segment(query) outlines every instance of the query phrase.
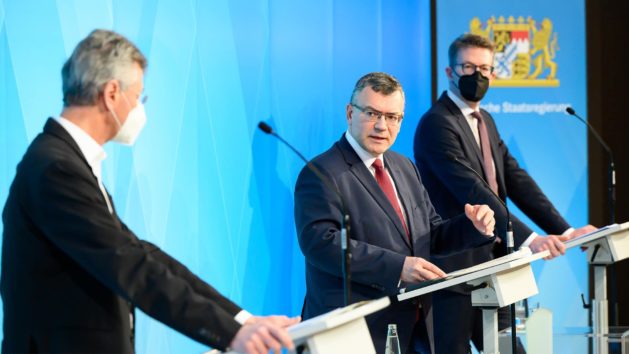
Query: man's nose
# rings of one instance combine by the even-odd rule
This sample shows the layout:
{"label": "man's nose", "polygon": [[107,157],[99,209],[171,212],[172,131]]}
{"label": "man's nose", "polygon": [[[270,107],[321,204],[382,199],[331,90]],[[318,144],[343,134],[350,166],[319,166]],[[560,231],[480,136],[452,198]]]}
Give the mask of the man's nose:
{"label": "man's nose", "polygon": [[387,128],[387,124],[384,115],[379,115],[379,116],[376,121],[374,127],[379,130],[386,130]]}

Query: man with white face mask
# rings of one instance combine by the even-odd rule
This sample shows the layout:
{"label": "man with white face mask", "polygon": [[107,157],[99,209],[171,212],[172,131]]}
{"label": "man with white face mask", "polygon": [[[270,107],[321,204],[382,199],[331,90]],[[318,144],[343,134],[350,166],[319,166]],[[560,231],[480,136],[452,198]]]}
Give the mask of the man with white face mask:
{"label": "man with white face mask", "polygon": [[300,321],[282,316],[256,317],[241,309],[156,246],[137,238],[119,218],[101,180],[101,163],[106,156],[102,145],[109,141],[132,145],[147,121],[141,97],[146,59],[138,49],[125,38],[111,31],[97,30],[81,41],[62,69],[64,108],[60,116],[47,121],[42,132],[31,144],[19,165],[3,213],[4,225],[0,287],[4,308],[3,353],[94,353],[134,353],[134,307],[199,342],[220,349],[231,348],[239,352],[259,354],[294,346],[284,327]]}

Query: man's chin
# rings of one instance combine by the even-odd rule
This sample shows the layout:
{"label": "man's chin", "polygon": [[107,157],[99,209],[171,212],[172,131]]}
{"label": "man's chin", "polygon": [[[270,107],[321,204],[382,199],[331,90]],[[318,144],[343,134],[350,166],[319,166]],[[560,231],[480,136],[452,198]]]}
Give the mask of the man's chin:
{"label": "man's chin", "polygon": [[376,146],[378,147],[370,147],[372,148],[368,149],[368,152],[374,156],[378,156],[384,154],[388,149],[388,147],[384,148],[380,146]]}

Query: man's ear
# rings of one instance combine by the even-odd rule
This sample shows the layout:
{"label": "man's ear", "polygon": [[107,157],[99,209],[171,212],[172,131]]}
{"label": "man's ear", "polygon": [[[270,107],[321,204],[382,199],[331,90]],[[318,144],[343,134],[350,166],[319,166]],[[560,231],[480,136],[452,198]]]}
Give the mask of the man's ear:
{"label": "man's ear", "polygon": [[114,106],[119,97],[120,91],[120,84],[118,80],[110,80],[104,84],[103,90],[103,94],[104,102],[107,109]]}
{"label": "man's ear", "polygon": [[453,69],[449,66],[448,65],[445,69],[445,72],[448,79],[451,80],[453,77]]}
{"label": "man's ear", "polygon": [[350,124],[351,126],[351,122],[352,118],[351,116],[353,111],[353,107],[350,102],[346,106],[346,119],[349,127]]}

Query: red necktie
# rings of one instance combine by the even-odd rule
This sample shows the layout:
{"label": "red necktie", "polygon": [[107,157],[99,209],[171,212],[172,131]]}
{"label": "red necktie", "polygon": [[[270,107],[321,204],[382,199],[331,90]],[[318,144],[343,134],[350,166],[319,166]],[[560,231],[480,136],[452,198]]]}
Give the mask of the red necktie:
{"label": "red necktie", "polygon": [[480,142],[483,159],[483,165],[487,181],[494,193],[498,194],[498,188],[496,176],[496,172],[494,168],[493,160],[487,129],[481,114],[475,110],[471,115],[478,120],[478,129],[480,138]]}
{"label": "red necktie", "polygon": [[409,232],[398,201],[396,195],[395,190],[391,181],[384,168],[381,159],[376,159],[372,165],[375,170],[375,175],[377,182],[387,197],[397,214],[401,221],[408,238]]}

